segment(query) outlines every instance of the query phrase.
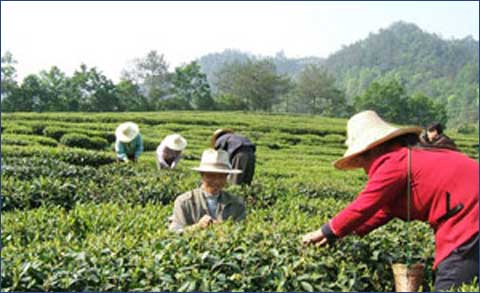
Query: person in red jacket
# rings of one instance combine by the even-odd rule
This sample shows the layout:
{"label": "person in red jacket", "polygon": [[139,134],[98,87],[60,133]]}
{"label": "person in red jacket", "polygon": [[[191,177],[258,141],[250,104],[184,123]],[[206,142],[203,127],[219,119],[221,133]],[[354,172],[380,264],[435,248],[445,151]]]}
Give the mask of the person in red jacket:
{"label": "person in red jacket", "polygon": [[[315,244],[321,246],[350,234],[363,236],[378,227],[385,224],[394,217],[404,220],[408,219],[407,210],[410,205],[410,220],[428,221],[435,234],[435,255],[433,269],[436,270],[435,291],[451,289],[463,283],[470,282],[479,274],[479,247],[478,243],[479,225],[479,163],[460,152],[447,149],[434,149],[415,147],[422,129],[417,127],[397,128],[390,125],[383,120],[374,111],[364,111],[355,115],[347,122],[347,150],[342,158],[334,162],[335,167],[343,170],[363,168],[368,175],[368,182],[357,198],[318,230],[304,235],[302,239],[304,244]],[[407,186],[410,186],[410,203],[407,204]]]}

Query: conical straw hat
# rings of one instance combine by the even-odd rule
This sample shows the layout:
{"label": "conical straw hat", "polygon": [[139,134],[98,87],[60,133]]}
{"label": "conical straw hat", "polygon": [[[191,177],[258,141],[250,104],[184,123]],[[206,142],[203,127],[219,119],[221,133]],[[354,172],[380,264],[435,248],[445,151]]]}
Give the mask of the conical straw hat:
{"label": "conical straw hat", "polygon": [[165,145],[170,149],[176,151],[182,151],[186,148],[187,144],[187,142],[181,135],[177,134],[170,134],[172,135],[168,135],[165,139]]}
{"label": "conical straw hat", "polygon": [[356,114],[350,118],[347,124],[347,137],[346,144],[348,148],[342,158],[333,163],[336,168],[345,170],[349,169],[353,169],[361,167],[358,163],[358,157],[363,153],[383,143],[392,139],[403,135],[412,133],[417,135],[421,133],[423,129],[419,127],[410,127],[398,128],[391,125],[384,121],[375,111],[367,110]]}
{"label": "conical straw hat", "polygon": [[131,142],[136,136],[140,133],[138,125],[132,122],[127,122],[120,124],[117,128],[115,132],[116,137],[120,142],[127,143]]}
{"label": "conical straw hat", "polygon": [[192,169],[196,171],[203,172],[215,173],[238,174],[243,172],[240,170],[232,169],[231,165],[229,161],[229,156],[227,152],[222,150],[207,149],[203,152],[201,160],[200,166]]}

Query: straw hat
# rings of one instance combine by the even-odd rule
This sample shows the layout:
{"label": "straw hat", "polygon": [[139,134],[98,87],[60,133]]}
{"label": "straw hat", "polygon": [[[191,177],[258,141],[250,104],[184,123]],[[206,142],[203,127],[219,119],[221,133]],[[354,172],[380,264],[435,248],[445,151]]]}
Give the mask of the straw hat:
{"label": "straw hat", "polygon": [[211,140],[211,147],[214,147],[216,142],[217,138],[226,133],[231,133],[235,132],[231,129],[228,128],[224,129],[217,129],[213,134]]}
{"label": "straw hat", "polygon": [[170,149],[176,151],[182,151],[186,148],[187,144],[187,142],[181,135],[177,134],[172,134],[165,137],[165,145]]}
{"label": "straw hat", "polygon": [[200,166],[192,169],[196,171],[203,172],[218,173],[233,174],[237,174],[242,173],[242,170],[232,169],[231,165],[229,161],[229,156],[227,152],[222,150],[207,149],[203,152],[201,160]]}
{"label": "straw hat", "polygon": [[119,125],[116,130],[115,133],[116,138],[121,142],[125,143],[129,143],[130,142],[140,133],[138,125],[132,122],[126,122]]}
{"label": "straw hat", "polygon": [[386,122],[373,111],[369,110],[358,113],[350,118],[347,124],[347,139],[345,143],[348,148],[342,158],[334,162],[334,166],[339,169],[353,169],[361,167],[357,160],[359,155],[385,142],[397,137],[407,134],[419,134],[422,132],[422,128],[418,127],[410,127],[398,128],[391,125]]}

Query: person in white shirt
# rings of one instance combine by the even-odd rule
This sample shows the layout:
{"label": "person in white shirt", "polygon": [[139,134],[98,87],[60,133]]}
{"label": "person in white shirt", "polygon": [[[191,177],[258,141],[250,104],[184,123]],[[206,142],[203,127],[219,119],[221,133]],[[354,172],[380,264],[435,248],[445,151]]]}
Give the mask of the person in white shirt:
{"label": "person in white shirt", "polygon": [[156,160],[158,169],[172,169],[176,167],[181,158],[181,153],[187,147],[187,142],[181,135],[177,134],[173,134],[166,136],[157,148],[156,153]]}

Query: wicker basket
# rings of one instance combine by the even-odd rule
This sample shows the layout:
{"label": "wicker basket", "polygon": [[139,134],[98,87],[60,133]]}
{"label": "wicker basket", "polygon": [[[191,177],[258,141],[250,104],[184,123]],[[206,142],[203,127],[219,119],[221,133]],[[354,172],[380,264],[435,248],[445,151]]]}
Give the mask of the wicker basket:
{"label": "wicker basket", "polygon": [[395,288],[396,292],[417,292],[420,286],[423,282],[424,273],[424,269],[425,265],[422,263],[416,263],[409,267],[405,264],[393,264],[392,266],[393,274],[394,272]]}

